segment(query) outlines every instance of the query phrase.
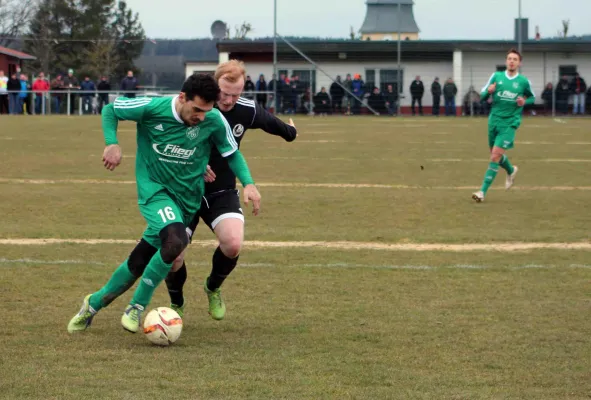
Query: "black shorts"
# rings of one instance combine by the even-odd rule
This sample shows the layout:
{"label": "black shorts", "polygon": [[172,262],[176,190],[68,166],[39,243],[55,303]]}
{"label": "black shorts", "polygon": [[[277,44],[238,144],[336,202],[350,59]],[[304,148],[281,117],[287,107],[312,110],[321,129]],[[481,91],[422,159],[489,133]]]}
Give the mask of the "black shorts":
{"label": "black shorts", "polygon": [[187,232],[191,238],[198,224],[200,219],[213,231],[219,222],[225,219],[230,218],[241,219],[244,223],[244,217],[240,202],[239,192],[236,190],[225,190],[203,196],[200,209],[187,228]]}

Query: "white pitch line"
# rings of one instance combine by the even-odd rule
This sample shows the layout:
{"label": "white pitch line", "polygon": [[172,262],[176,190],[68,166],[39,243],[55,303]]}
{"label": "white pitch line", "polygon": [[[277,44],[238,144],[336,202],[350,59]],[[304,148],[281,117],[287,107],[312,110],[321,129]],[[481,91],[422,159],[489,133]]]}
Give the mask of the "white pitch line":
{"label": "white pitch line", "polygon": [[[453,269],[507,269],[512,270],[535,269],[555,269],[557,265],[533,265],[531,264],[505,267],[503,266],[478,265],[454,264],[437,266],[425,265],[380,265],[356,263],[294,263],[285,264],[275,263],[239,263],[241,268],[326,268],[346,268],[350,269],[359,268],[364,268],[382,270],[430,270]],[[30,259],[26,258],[16,259],[0,258],[0,264],[51,265],[97,265],[104,266],[115,265],[114,263],[100,262],[95,262],[83,260],[50,260]],[[579,264],[571,264],[566,267],[581,269],[591,269],[591,265]],[[197,266],[201,267],[210,265],[210,263],[198,262],[196,263],[190,262],[190,266]]]}
{"label": "white pitch line", "polygon": [[[372,250],[430,252],[436,251],[447,252],[466,252],[481,251],[504,252],[524,251],[544,249],[559,250],[591,250],[591,242],[573,242],[569,243],[563,242],[548,243],[542,242],[475,243],[450,244],[444,243],[389,243],[342,241],[261,241],[254,240],[245,242],[244,246],[248,248],[308,248],[350,250]],[[10,239],[0,239],[0,245],[32,246],[41,245],[74,244],[94,245],[107,244],[137,244],[137,239],[91,239],[25,238],[12,238]],[[218,245],[216,240],[197,240],[192,242],[192,246],[211,247]]]}
{"label": "white pitch line", "polygon": [[[395,184],[346,183],[307,183],[303,182],[299,183],[261,182],[256,185],[260,187],[319,188],[342,188],[357,189],[362,188],[418,190],[474,190],[479,188],[479,186],[426,186]],[[43,185],[46,184],[121,184],[126,185],[135,184],[135,181],[127,180],[74,179],[62,179],[58,180],[42,179],[24,179],[0,178],[0,183],[35,184]],[[591,190],[591,186],[516,186],[511,189],[513,191],[560,191]],[[506,190],[501,187],[494,187],[489,190]],[[460,160],[454,159],[447,159],[451,162],[455,162]]]}

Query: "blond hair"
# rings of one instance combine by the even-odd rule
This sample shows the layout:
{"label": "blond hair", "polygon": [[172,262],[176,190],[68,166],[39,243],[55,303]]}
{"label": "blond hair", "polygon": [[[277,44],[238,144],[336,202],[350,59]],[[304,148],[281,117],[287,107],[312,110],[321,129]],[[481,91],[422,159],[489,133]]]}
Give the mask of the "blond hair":
{"label": "blond hair", "polygon": [[231,83],[237,82],[241,76],[244,80],[246,76],[245,64],[241,61],[237,60],[229,60],[219,65],[216,70],[214,75],[214,79],[218,82],[222,78]]}

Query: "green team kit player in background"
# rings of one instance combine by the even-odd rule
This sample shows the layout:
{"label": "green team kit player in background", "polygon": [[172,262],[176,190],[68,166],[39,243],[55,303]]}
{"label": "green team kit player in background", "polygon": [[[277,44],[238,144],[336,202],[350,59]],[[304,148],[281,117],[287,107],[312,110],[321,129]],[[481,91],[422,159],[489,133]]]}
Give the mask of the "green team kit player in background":
{"label": "green team kit player in background", "polygon": [[243,185],[245,204],[251,199],[256,215],[260,206],[260,196],[244,159],[238,148],[228,123],[218,110],[213,108],[221,90],[212,76],[204,75],[193,75],[184,83],[180,94],[174,97],[152,98],[116,99],[114,103],[105,107],[102,113],[103,130],[106,146],[103,156],[104,166],[111,171],[120,164],[122,156],[116,135],[118,120],[131,120],[137,122],[136,176],[139,208],[148,225],[142,238],[159,250],[149,261],[143,273],[137,273],[136,264],[145,262],[132,253],[115,271],[106,285],[96,292],[85,297],[81,309],[68,323],[68,332],[82,331],[89,327],[95,314],[132,286],[137,278],[141,277],[132,299],[120,320],[124,328],[134,334],[139,329],[142,312],[149,304],[155,289],[167,276],[175,259],[183,252],[189,241],[186,231],[186,226],[199,209],[204,190],[204,177],[212,146],[216,147],[222,156],[227,159],[230,167]]}
{"label": "green team kit player in background", "polygon": [[492,107],[489,118],[488,129],[488,141],[491,154],[489,166],[485,174],[481,190],[472,194],[472,198],[477,202],[482,202],[490,186],[493,182],[500,166],[507,172],[505,188],[509,189],[513,184],[518,170],[517,166],[511,164],[505,152],[514,147],[515,133],[521,123],[524,104],[534,104],[535,97],[529,80],[518,72],[522,59],[521,53],[512,48],[508,53],[506,59],[506,71],[493,73],[488,82],[481,91],[481,99],[486,100],[492,95]]}

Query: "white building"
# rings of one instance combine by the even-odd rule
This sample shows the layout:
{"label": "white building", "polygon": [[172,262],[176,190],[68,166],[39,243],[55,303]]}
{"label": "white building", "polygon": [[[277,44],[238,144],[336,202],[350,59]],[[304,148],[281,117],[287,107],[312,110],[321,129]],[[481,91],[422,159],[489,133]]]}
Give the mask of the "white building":
{"label": "white building", "polygon": [[[422,104],[428,108],[432,103],[430,88],[435,77],[439,77],[442,85],[447,78],[452,78],[458,88],[457,104],[461,106],[461,99],[472,84],[479,91],[494,71],[504,67],[506,52],[517,45],[514,41],[448,41],[412,40],[402,42],[400,70],[402,95],[401,106],[403,110],[410,105],[409,87],[415,76],[419,75],[426,86]],[[315,92],[324,86],[328,90],[334,78],[339,75],[344,79],[347,74],[359,73],[367,85],[384,89],[388,83],[396,86],[398,73],[397,52],[397,41],[372,41],[350,40],[333,41],[313,40],[293,40],[293,44],[317,64],[318,68],[307,61],[283,42],[278,43],[278,71],[288,76],[299,75],[300,80],[311,84]],[[559,75],[573,75],[576,71],[591,84],[591,41],[571,40],[551,40],[533,41],[523,42],[523,64],[522,71],[531,81],[539,102],[541,93],[548,82],[557,83]],[[246,63],[247,72],[255,82],[262,73],[269,82],[273,73],[273,44],[271,40],[242,41],[222,41],[218,43],[220,62],[229,59],[240,59]],[[214,65],[194,65],[186,63],[187,76],[199,70],[208,71],[214,69]]]}

